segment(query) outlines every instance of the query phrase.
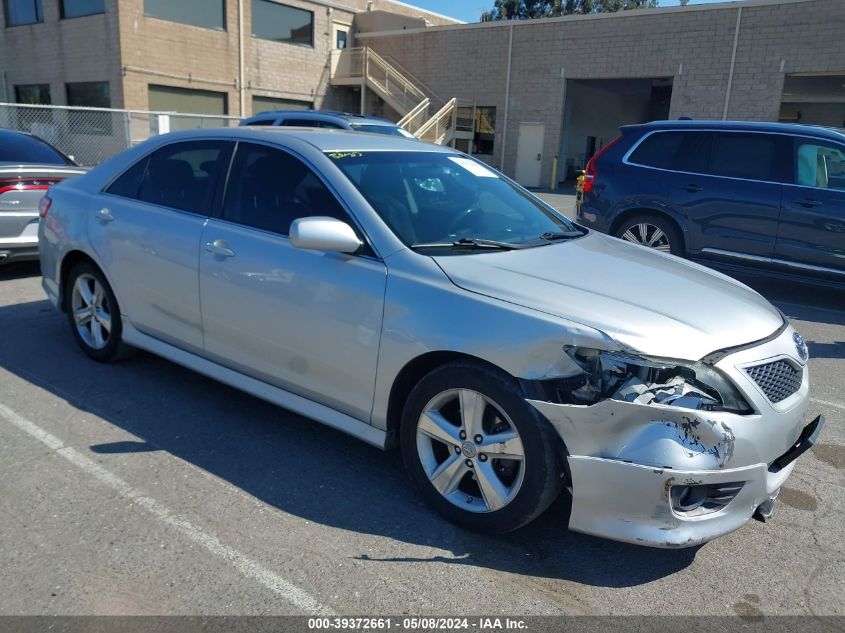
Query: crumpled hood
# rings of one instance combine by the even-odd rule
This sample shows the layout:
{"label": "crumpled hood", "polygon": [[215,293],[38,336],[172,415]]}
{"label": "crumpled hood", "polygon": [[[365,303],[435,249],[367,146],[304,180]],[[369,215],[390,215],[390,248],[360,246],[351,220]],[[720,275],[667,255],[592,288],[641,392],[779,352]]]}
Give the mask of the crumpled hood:
{"label": "crumpled hood", "polygon": [[584,237],[543,247],[468,255],[440,256],[433,258],[455,285],[464,289],[564,318],[598,329],[626,345],[648,355],[697,361],[712,351],[749,343],[767,337],[783,324],[782,316],[768,301],[746,286],[726,276],[693,263],[594,232]]}

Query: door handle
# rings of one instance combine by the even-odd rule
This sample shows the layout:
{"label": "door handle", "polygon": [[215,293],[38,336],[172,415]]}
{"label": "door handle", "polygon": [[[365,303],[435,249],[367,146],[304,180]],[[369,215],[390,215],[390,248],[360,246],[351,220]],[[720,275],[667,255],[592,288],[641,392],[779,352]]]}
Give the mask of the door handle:
{"label": "door handle", "polygon": [[806,208],[811,208],[815,207],[822,206],[823,202],[813,199],[796,199],[792,201],[794,204],[802,206]]}
{"label": "door handle", "polygon": [[101,208],[96,214],[97,219],[103,223],[107,223],[113,221],[114,217],[108,208]]}
{"label": "door handle", "polygon": [[538,153],[537,156],[536,160],[539,161],[541,161],[541,154]]}
{"label": "door handle", "polygon": [[221,240],[214,240],[216,241],[205,243],[205,250],[217,256],[226,257],[235,257],[235,252],[229,248],[225,241]]}
{"label": "door handle", "polygon": [[693,184],[689,184],[681,187],[681,189],[690,193],[696,193],[702,191],[703,187],[701,185]]}

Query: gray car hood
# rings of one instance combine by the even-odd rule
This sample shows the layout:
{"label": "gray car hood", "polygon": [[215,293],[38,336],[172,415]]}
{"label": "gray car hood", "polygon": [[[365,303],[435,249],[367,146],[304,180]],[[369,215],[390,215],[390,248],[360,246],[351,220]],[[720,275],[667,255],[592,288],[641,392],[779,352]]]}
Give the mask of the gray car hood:
{"label": "gray car hood", "polygon": [[463,289],[568,319],[597,329],[641,353],[660,357],[697,360],[714,351],[748,343],[767,337],[784,324],[781,314],[759,294],[731,278],[693,263],[597,233],[591,233],[578,239],[530,249],[463,255],[437,256],[435,260],[452,282]]}

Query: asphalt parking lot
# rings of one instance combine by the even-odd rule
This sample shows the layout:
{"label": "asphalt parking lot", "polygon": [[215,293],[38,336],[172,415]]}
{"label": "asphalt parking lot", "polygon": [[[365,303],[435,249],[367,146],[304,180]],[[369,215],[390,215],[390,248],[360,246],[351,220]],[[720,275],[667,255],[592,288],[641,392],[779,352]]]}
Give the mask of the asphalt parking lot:
{"label": "asphalt parking lot", "polygon": [[666,551],[610,542],[566,531],[567,500],[564,496],[539,520],[515,534],[492,538],[468,533],[436,517],[412,490],[396,454],[388,454],[148,354],[113,365],[94,364],[76,348],[64,316],[54,311],[42,292],[37,264],[0,268],[0,564],[5,580],[0,599],[0,614],[279,614],[329,612],[353,614],[653,614],[738,615],[751,620],[765,614],[845,615],[845,332],[845,292],[745,278],[791,317],[811,348],[812,416],[824,412],[829,422],[818,446],[800,460],[768,525],[752,521],[735,533],[695,549]]}

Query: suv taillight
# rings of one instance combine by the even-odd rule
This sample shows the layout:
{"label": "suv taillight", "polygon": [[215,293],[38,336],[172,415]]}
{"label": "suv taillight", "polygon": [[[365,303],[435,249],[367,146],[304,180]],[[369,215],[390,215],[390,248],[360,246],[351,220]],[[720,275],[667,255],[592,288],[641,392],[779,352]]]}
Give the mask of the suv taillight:
{"label": "suv taillight", "polygon": [[589,193],[592,189],[595,183],[595,180],[598,174],[596,166],[596,161],[623,137],[619,136],[608,143],[595,154],[593,156],[588,162],[585,168],[584,179],[582,189],[583,193]]}

